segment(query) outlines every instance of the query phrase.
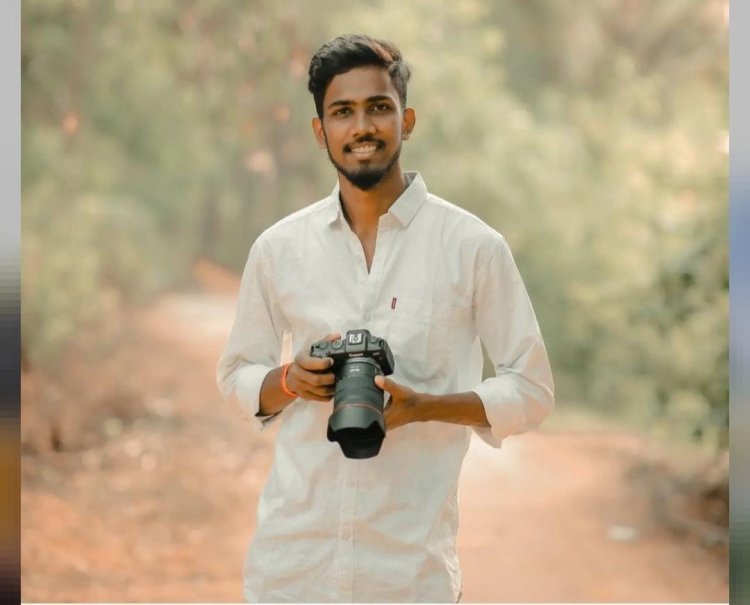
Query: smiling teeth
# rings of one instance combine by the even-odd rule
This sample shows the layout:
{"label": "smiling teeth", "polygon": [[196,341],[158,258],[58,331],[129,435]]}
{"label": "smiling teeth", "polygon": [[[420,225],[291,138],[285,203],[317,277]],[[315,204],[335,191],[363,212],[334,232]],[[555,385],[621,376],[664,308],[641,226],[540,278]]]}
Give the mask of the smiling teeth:
{"label": "smiling teeth", "polygon": [[372,152],[376,150],[377,146],[373,145],[368,145],[370,146],[364,146],[360,147],[352,148],[353,153],[368,153]]}

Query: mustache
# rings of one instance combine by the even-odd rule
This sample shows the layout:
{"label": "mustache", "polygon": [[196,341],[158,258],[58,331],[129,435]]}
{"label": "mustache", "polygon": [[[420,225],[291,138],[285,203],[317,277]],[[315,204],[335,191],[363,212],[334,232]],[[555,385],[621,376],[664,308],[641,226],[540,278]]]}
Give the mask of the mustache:
{"label": "mustache", "polygon": [[355,141],[351,144],[346,144],[343,151],[348,153],[352,151],[352,145],[357,145],[365,143],[371,143],[375,144],[379,147],[381,147],[385,144],[382,141],[370,135],[366,135],[361,137]]}

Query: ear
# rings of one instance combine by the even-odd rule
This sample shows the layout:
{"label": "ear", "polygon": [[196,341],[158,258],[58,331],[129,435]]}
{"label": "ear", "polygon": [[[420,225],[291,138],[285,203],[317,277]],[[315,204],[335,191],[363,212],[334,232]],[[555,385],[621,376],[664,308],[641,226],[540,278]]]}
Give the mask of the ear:
{"label": "ear", "polygon": [[413,108],[408,107],[404,109],[402,121],[402,139],[407,140],[409,139],[413,130],[415,126],[416,121],[416,117],[415,112]]}
{"label": "ear", "polygon": [[312,119],[312,127],[318,146],[322,149],[327,149],[327,143],[321,119],[317,117]]}

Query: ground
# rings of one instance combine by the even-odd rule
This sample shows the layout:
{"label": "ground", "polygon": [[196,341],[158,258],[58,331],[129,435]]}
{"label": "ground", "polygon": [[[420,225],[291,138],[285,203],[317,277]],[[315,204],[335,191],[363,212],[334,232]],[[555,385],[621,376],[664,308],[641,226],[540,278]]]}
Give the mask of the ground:
{"label": "ground", "polygon": [[[241,560],[254,527],[256,502],[273,456],[274,429],[257,434],[215,391],[214,369],[233,317],[237,278],[201,263],[194,272],[200,289],[166,296],[123,319],[123,337],[114,351],[72,352],[56,377],[30,370],[22,374],[22,599],[27,602],[241,602]],[[632,430],[580,419],[559,408],[558,418],[534,432],[511,438],[497,451],[474,439],[460,481],[459,553],[464,573],[464,602],[728,602],[726,504],[705,497],[697,504],[687,498],[675,452]],[[704,467],[721,489],[726,459]]]}

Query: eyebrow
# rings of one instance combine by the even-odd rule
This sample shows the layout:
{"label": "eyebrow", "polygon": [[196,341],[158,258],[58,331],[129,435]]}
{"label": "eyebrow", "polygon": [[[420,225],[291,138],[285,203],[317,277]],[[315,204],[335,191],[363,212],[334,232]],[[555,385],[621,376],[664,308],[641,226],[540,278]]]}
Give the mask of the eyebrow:
{"label": "eyebrow", "polygon": [[[364,101],[367,103],[373,103],[383,101],[395,102],[390,96],[386,95],[376,95],[369,97]],[[352,100],[337,100],[332,102],[328,105],[328,109],[333,107],[354,105],[356,102]]]}

